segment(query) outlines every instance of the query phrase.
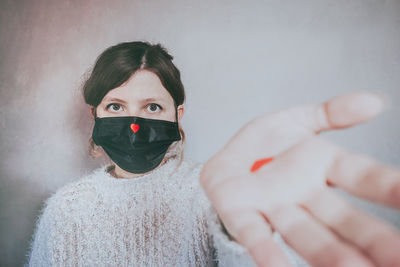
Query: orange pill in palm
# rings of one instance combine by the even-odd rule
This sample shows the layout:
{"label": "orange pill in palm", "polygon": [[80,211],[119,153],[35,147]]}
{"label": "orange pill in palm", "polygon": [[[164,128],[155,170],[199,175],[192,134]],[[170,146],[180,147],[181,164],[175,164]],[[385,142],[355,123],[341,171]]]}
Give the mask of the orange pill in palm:
{"label": "orange pill in palm", "polygon": [[270,158],[266,158],[260,159],[254,162],[250,170],[250,172],[254,172],[258,170],[258,169],[274,160],[274,158],[272,157],[268,157]]}

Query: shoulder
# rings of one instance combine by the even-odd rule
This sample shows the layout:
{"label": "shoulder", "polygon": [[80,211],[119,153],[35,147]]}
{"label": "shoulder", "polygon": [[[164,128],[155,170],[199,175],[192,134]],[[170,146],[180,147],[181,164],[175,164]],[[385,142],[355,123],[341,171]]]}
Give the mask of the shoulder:
{"label": "shoulder", "polygon": [[196,203],[204,208],[208,208],[210,203],[201,185],[200,184],[199,179],[201,171],[204,165],[204,163],[188,158],[190,159],[186,159],[182,162],[182,166],[181,168],[184,172],[184,176],[187,181],[191,196],[192,196],[194,203]]}
{"label": "shoulder", "polygon": [[174,175],[176,175],[181,182],[185,181],[190,184],[194,185],[198,182],[201,170],[202,170],[204,163],[195,160],[191,158],[185,158],[181,163],[175,172]]}
{"label": "shoulder", "polygon": [[79,210],[79,206],[83,206],[96,196],[95,183],[95,178],[102,169],[103,168],[99,168],[89,173],[80,176],[76,180],[63,185],[45,200],[41,213],[57,214],[73,212],[75,210]]}
{"label": "shoulder", "polygon": [[198,175],[199,175],[202,168],[204,164],[203,162],[200,162],[191,158],[185,158],[182,162],[182,168],[187,174]]}

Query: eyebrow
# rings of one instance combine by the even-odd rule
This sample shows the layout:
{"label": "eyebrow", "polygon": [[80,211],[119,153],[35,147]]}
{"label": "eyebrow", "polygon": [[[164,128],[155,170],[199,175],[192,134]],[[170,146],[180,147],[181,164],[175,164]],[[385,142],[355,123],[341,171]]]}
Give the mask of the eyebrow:
{"label": "eyebrow", "polygon": [[[123,103],[127,104],[125,103],[128,103],[124,100],[117,98],[104,97],[106,98],[103,100],[110,101],[115,101]],[[162,99],[150,98],[144,98],[146,99],[141,99],[139,102],[143,103],[153,101],[162,101]]]}

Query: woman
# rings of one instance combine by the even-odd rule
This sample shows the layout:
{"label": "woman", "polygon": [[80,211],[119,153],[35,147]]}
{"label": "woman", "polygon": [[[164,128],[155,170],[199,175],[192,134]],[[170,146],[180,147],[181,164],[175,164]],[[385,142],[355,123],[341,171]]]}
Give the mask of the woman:
{"label": "woman", "polygon": [[[98,58],[91,74],[83,88],[85,100],[95,121],[91,143],[93,155],[99,154],[99,146],[106,153],[112,162],[63,187],[47,200],[37,224],[29,258],[29,266],[213,266],[250,266],[268,264],[275,266],[287,264],[306,265],[304,261],[286,245],[276,232],[271,240],[272,227],[282,234],[285,240],[312,264],[323,266],[345,261],[367,265],[393,263],[400,258],[390,251],[383,257],[375,253],[384,247],[379,242],[389,240],[394,245],[399,244],[399,235],[386,226],[367,217],[367,224],[382,230],[373,236],[377,248],[362,255],[363,246],[353,242],[354,236],[345,236],[346,225],[329,225],[329,215],[316,213],[336,198],[326,193],[325,173],[329,169],[328,183],[346,187],[340,162],[332,167],[334,159],[347,156],[346,152],[316,137],[315,133],[332,128],[346,127],[375,116],[379,111],[379,99],[369,94],[363,94],[334,99],[325,105],[327,117],[320,107],[300,107],[255,119],[240,130],[222,150],[203,165],[183,158],[184,133],[179,123],[183,115],[185,95],[179,71],[172,62],[172,57],[159,45],[153,45],[143,42],[131,42],[116,45],[105,50]],[[343,106],[347,107],[352,99],[355,104],[367,102],[377,107],[375,111],[358,114],[352,111],[336,114]],[[368,189],[352,192],[380,200],[388,200],[388,191],[371,193]],[[302,115],[313,115],[315,110],[320,119],[328,118],[330,123],[308,124]],[[305,215],[299,212],[298,206],[310,210],[308,220],[302,219]],[[316,240],[307,246],[299,243],[308,242],[311,234]],[[312,206],[314,199],[321,199],[326,202]],[[349,207],[334,205],[338,212]],[[355,211],[346,211],[349,216],[360,215]],[[400,203],[399,196],[395,194],[394,205]],[[399,182],[392,177],[393,183],[398,187]],[[277,191],[293,197],[277,195]],[[379,184],[374,180],[365,184]],[[388,172],[392,170],[378,166]],[[351,183],[347,188],[352,191]],[[347,170],[344,174],[353,174]],[[314,250],[321,245],[322,249]]]}

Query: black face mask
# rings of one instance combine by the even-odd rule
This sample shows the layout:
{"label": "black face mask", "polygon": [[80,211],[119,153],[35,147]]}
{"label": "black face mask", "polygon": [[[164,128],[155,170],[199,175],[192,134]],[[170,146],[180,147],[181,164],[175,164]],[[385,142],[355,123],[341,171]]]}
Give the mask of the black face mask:
{"label": "black face mask", "polygon": [[92,134],[93,141],[96,145],[101,146],[108,155],[118,166],[126,171],[133,173],[144,173],[154,169],[160,164],[170,145],[175,141],[181,140],[176,113],[176,122],[131,116],[95,118],[95,123]]}

